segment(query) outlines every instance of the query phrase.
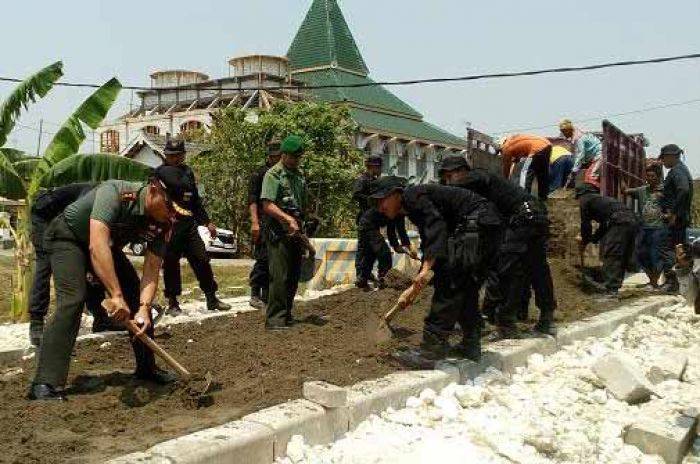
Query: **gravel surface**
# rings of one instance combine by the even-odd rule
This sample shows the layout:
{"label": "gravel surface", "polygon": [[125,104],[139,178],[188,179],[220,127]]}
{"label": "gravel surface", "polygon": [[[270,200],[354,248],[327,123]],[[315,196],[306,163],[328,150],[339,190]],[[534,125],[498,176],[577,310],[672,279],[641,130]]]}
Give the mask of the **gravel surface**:
{"label": "gravel surface", "polygon": [[[622,435],[625,427],[640,418],[653,418],[670,424],[687,406],[700,404],[700,316],[692,314],[691,308],[680,305],[661,309],[655,316],[641,316],[633,326],[622,325],[609,337],[578,342],[549,357],[534,354],[529,358],[527,367],[520,368],[511,378],[493,369],[467,386],[451,385],[438,394],[430,390],[424,391],[419,398],[409,398],[405,409],[386,411],[379,416],[373,416],[344,438],[327,447],[307,447],[300,437],[295,437],[288,447],[288,457],[279,461],[286,464],[309,463],[535,463],[664,463],[659,456],[644,455],[635,447],[623,443]],[[646,403],[632,406],[617,400],[610,395],[590,368],[602,356],[623,352],[632,356],[646,375],[661,353],[669,349],[679,350],[688,354],[689,364],[681,380],[665,380],[654,387],[659,396]],[[700,463],[700,437],[698,437],[685,464]]]}

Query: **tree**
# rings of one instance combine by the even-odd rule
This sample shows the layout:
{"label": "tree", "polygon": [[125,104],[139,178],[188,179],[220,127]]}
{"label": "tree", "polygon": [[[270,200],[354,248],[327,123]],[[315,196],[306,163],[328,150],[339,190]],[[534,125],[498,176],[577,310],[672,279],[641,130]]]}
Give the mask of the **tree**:
{"label": "tree", "polygon": [[249,243],[250,225],[248,211],[248,183],[251,173],[264,162],[267,141],[294,133],[300,135],[306,142],[306,151],[302,161],[302,166],[309,188],[312,211],[322,220],[318,235],[324,236],[350,236],[354,227],[355,207],[349,193],[362,165],[362,155],[352,142],[357,128],[346,107],[319,103],[306,102],[294,103],[278,102],[269,111],[256,116],[237,108],[228,109],[215,115],[211,133],[205,138],[211,150],[193,158],[192,164],[199,176],[200,185],[204,187],[208,209],[214,221],[233,230],[241,243]]}
{"label": "tree", "polygon": [[77,155],[80,146],[86,138],[83,123],[94,130],[99,126],[112,106],[121,89],[121,85],[116,78],[109,80],[86,99],[64,123],[49,144],[41,157],[31,157],[18,150],[3,146],[21,113],[29,104],[46,95],[62,75],[62,62],[56,62],[21,82],[0,106],[0,196],[12,199],[25,201],[25,207],[20,209],[17,228],[11,230],[15,243],[16,276],[11,307],[13,318],[26,314],[31,280],[31,255],[29,215],[32,198],[41,187],[62,185],[88,180],[99,181],[111,178],[142,179],[147,176],[148,168],[136,162],[112,155],[92,156]]}

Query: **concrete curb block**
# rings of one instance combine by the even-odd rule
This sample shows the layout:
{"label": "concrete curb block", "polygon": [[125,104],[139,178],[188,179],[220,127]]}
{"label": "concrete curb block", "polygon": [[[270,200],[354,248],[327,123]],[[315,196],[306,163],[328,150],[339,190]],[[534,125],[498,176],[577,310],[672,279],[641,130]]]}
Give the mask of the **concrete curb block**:
{"label": "concrete curb block", "polygon": [[664,306],[684,301],[678,297],[672,296],[651,296],[632,303],[620,309],[599,314],[590,318],[569,324],[560,330],[556,338],[543,338],[519,340],[505,340],[488,346],[482,355],[481,363],[463,360],[448,360],[438,363],[435,368],[454,375],[459,372],[460,383],[465,383],[483,373],[487,368],[492,367],[509,374],[514,373],[517,367],[526,365],[528,357],[532,354],[537,353],[544,355],[550,355],[567,345],[592,337],[599,338],[610,335],[614,330],[622,324],[629,324],[642,315],[651,315]]}
{"label": "concrete curb block", "polygon": [[373,414],[379,414],[387,409],[404,407],[407,399],[428,388],[438,391],[451,383],[463,383],[476,377],[491,366],[508,373],[513,373],[517,367],[525,365],[529,356],[535,353],[552,354],[566,345],[591,337],[603,337],[613,332],[618,325],[631,322],[643,314],[652,314],[661,307],[680,301],[675,297],[655,296],[638,301],[624,308],[595,316],[585,321],[574,323],[563,329],[557,338],[505,341],[492,345],[485,351],[481,363],[448,360],[438,363],[436,370],[397,372],[375,380],[364,381],[347,388],[347,406],[330,409],[304,399],[295,400],[253,413],[239,420],[161,443],[144,452],[138,452],[111,460],[108,464],[146,463],[151,464],[189,464],[212,463],[268,464],[278,457],[285,456],[287,444],[293,435],[302,435],[307,443],[314,445],[326,444],[336,440]]}
{"label": "concrete curb block", "polygon": [[348,388],[348,406],[328,409],[310,401],[302,399],[288,402],[250,414],[239,420],[160,443],[144,452],[137,452],[108,461],[109,464],[145,463],[150,464],[202,464],[206,463],[247,464],[270,464],[275,458],[286,456],[286,446],[293,435],[302,435],[307,443],[314,445],[326,444],[338,439],[372,414],[378,414],[390,407],[396,408],[403,407],[410,396],[415,396],[428,387],[437,391],[458,380],[457,376],[438,371],[413,371],[390,374],[380,379],[361,382]]}

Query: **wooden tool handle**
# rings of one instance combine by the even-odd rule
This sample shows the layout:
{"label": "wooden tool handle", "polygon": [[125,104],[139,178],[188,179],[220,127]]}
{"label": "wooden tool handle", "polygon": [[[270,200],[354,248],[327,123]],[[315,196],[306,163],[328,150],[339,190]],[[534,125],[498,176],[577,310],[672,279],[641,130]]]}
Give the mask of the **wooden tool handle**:
{"label": "wooden tool handle", "polygon": [[146,345],[167,364],[176,371],[181,378],[188,381],[191,376],[190,372],[184,367],[145,333],[137,334],[140,329],[134,322],[132,319],[125,322],[127,329]]}

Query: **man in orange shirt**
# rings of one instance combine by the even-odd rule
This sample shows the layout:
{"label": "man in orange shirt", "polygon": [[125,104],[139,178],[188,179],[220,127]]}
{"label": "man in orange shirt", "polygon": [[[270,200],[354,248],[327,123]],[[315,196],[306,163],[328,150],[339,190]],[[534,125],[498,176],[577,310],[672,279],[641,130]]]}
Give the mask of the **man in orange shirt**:
{"label": "man in orange shirt", "polygon": [[503,138],[500,144],[500,149],[502,156],[503,174],[506,178],[510,177],[513,164],[525,158],[518,184],[530,193],[534,178],[537,178],[538,196],[541,201],[547,200],[549,180],[549,168],[552,145],[549,140],[541,136],[525,134],[518,134]]}

